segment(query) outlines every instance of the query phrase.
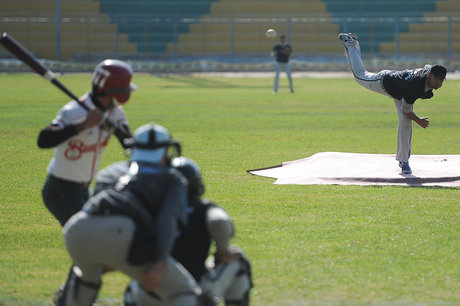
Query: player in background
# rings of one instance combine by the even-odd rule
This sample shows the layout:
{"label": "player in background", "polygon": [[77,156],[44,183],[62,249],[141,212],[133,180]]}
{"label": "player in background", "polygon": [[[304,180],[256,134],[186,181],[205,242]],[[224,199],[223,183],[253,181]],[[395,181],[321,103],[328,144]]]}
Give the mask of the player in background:
{"label": "player in background", "polygon": [[289,60],[293,50],[290,44],[286,42],[286,35],[280,35],[280,43],[274,46],[271,54],[275,59],[275,73],[276,71],[274,83],[273,93],[277,93],[279,86],[279,79],[281,70],[285,71],[288,79],[289,83],[290,92],[293,93],[294,91],[292,78],[291,73],[291,68]]}
{"label": "player in background", "polygon": [[172,146],[180,155],[180,144],[172,139],[168,129],[156,124],[147,124],[137,129],[134,134],[134,146],[127,172],[117,179],[114,187],[100,189],[87,201],[82,210],[70,218],[63,230],[66,246],[74,264],[69,273],[63,294],[58,301],[58,305],[91,305],[95,302],[102,283],[101,274],[109,268],[122,272],[138,282],[139,286],[155,295],[164,305],[179,306],[195,306],[201,291],[191,275],[170,256],[172,248],[180,226],[187,226],[187,181],[179,171],[170,166],[170,150]]}
{"label": "player in background", "polygon": [[[117,60],[109,59],[103,61],[96,66],[92,78],[92,89],[77,101],[71,101],[61,108],[51,124],[40,131],[37,142],[40,148],[55,148],[54,155],[47,168],[48,174],[42,190],[42,198],[47,208],[63,226],[70,217],[81,209],[89,196],[88,188],[98,168],[102,155],[112,133],[116,135],[124,149],[128,149],[132,136],[123,109],[121,105],[129,100],[131,92],[137,88],[131,82],[133,70],[127,63]],[[90,110],[85,110],[79,103],[86,105]]]}
{"label": "player in background", "polygon": [[[230,245],[230,240],[234,233],[233,223],[227,213],[218,205],[206,199],[201,198],[204,192],[204,186],[199,168],[194,161],[183,157],[179,157],[172,160],[172,165],[184,175],[188,182],[188,225],[181,229],[181,233],[176,241],[171,255],[186,268],[200,285],[202,292],[199,305],[206,306],[216,306],[223,300],[226,306],[249,306],[249,296],[252,286],[251,269],[250,264],[241,249]],[[142,289],[137,281],[132,280],[125,293],[125,306],[164,305],[154,295]],[[208,258],[212,242],[215,242],[216,250],[213,257]]]}
{"label": "player in background", "polygon": [[340,33],[339,38],[345,49],[355,79],[357,83],[370,90],[384,95],[393,99],[397,110],[399,122],[398,126],[397,149],[396,160],[399,161],[399,166],[402,174],[411,174],[412,172],[409,163],[409,159],[411,154],[412,136],[412,120],[423,128],[427,128],[429,125],[428,117],[420,117],[415,114],[413,110],[415,101],[420,98],[423,99],[429,99],[433,97],[433,90],[441,89],[447,73],[447,69],[440,65],[426,65],[422,68],[403,70],[404,71],[387,70],[383,70],[377,73],[368,72],[364,67],[357,35],[350,33]]}

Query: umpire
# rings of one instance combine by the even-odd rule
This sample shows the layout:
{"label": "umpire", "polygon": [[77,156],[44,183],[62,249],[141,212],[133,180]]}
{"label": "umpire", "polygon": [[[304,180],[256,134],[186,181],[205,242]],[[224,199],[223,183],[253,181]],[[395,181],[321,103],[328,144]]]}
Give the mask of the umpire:
{"label": "umpire", "polygon": [[72,217],[65,225],[63,231],[67,249],[75,265],[70,272],[59,305],[91,305],[96,301],[98,292],[101,286],[101,274],[108,268],[118,270],[139,282],[143,290],[154,291],[158,298],[168,305],[197,305],[197,300],[200,290],[190,274],[170,256],[179,225],[187,222],[186,210],[187,204],[187,182],[180,172],[170,166],[169,148],[174,147],[180,155],[180,144],[172,139],[168,130],[157,124],[148,124],[138,128],[134,134],[134,148],[128,173],[119,179],[114,189],[103,190],[88,200],[81,211]]}

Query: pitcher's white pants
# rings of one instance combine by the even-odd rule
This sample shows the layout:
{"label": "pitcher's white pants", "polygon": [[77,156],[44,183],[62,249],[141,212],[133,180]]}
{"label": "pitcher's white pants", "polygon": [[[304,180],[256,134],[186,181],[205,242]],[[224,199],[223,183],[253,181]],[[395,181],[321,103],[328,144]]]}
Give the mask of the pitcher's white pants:
{"label": "pitcher's white pants", "polygon": [[394,101],[398,115],[398,127],[396,160],[406,162],[409,160],[411,151],[412,133],[412,120],[407,117],[401,110],[403,100],[395,99],[389,95],[383,87],[382,80],[385,75],[391,71],[389,70],[383,70],[377,73],[368,72],[365,68],[361,56],[360,51],[350,44],[346,44],[345,50],[347,51],[349,62],[356,82],[369,90],[373,91],[392,98]]}
{"label": "pitcher's white pants", "polygon": [[394,102],[397,110],[398,116],[399,121],[398,122],[397,151],[396,160],[403,162],[408,162],[411,153],[412,133],[412,120],[405,115],[401,110],[402,106],[402,100],[394,99]]}

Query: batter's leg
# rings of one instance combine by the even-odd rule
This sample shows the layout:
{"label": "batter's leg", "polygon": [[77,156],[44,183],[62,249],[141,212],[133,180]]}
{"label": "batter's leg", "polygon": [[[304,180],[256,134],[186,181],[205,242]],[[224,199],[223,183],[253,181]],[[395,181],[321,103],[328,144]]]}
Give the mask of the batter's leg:
{"label": "batter's leg", "polygon": [[69,220],[71,216],[80,211],[82,207],[89,197],[89,193],[88,188],[82,185],[63,181],[52,176],[48,176],[42,189],[42,197],[45,205],[48,209],[55,217],[59,221],[62,227]]}
{"label": "batter's leg", "polygon": [[66,284],[65,284],[62,296],[58,299],[57,304],[59,306],[70,306],[89,305],[93,305],[97,298],[98,292],[101,286],[100,274],[94,280],[94,282],[90,282],[82,280],[82,274],[81,270],[77,266],[73,266],[70,271]]}

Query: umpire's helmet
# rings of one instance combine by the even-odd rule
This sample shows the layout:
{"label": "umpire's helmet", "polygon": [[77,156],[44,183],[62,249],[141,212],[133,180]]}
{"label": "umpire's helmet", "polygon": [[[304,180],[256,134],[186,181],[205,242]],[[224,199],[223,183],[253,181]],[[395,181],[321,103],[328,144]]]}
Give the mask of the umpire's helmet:
{"label": "umpire's helmet", "polygon": [[131,161],[151,163],[157,164],[161,161],[169,147],[174,147],[176,151],[176,155],[180,157],[181,151],[180,143],[172,139],[170,132],[162,126],[154,123],[150,123],[139,127],[134,133],[134,141],[133,145],[134,149],[130,158]]}
{"label": "umpire's helmet", "polygon": [[202,179],[200,168],[198,166],[193,160],[183,157],[173,158],[171,165],[176,168],[184,175],[188,182],[188,189],[189,197],[200,197],[204,192],[204,185]]}
{"label": "umpire's helmet", "polygon": [[133,74],[133,70],[131,66],[123,61],[112,59],[106,59],[98,64],[95,69],[92,78],[93,92],[99,95],[109,96],[114,98],[121,104],[127,102],[132,91],[136,90],[136,85],[130,81]]}

